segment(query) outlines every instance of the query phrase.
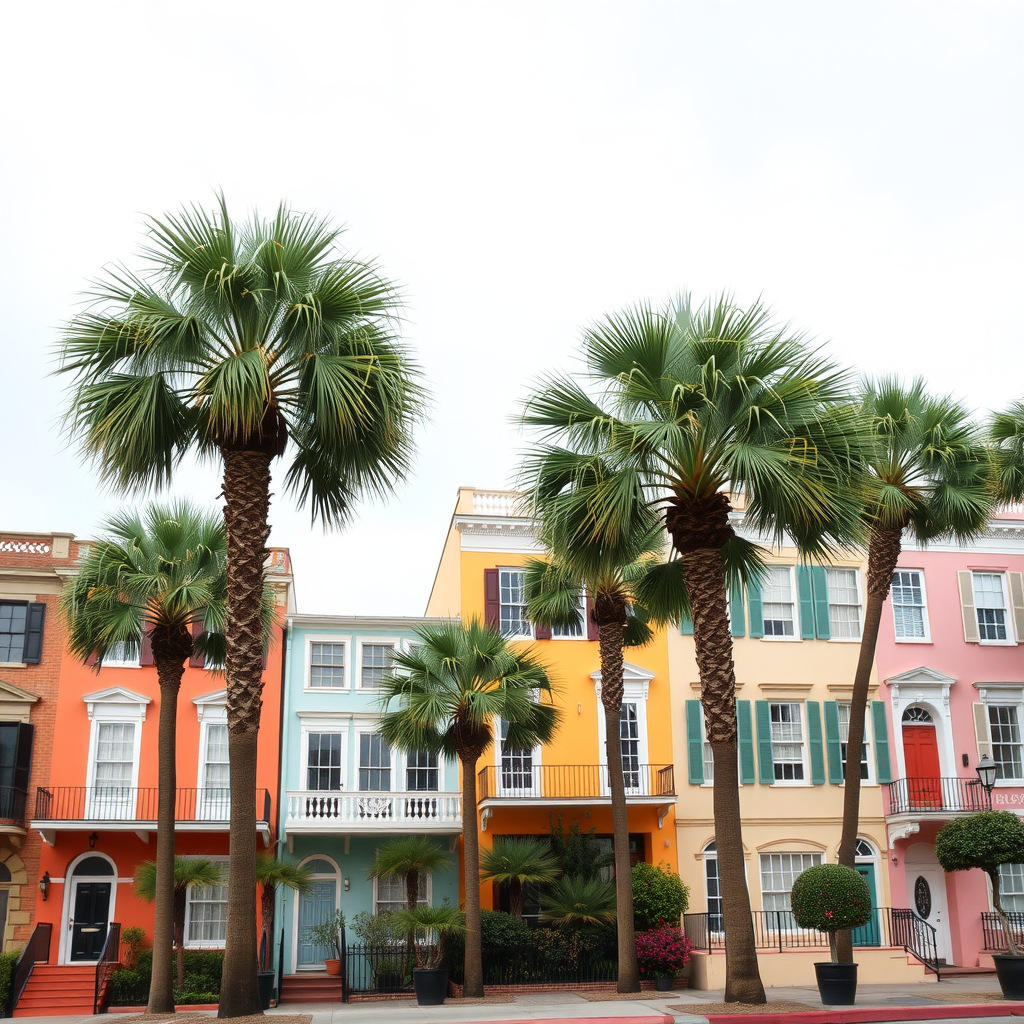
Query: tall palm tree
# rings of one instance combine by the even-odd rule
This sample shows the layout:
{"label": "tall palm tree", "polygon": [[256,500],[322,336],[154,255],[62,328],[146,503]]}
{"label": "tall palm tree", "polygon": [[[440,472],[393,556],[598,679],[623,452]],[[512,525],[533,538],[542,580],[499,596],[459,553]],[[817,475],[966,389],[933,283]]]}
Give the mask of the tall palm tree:
{"label": "tall palm tree", "polygon": [[381,734],[390,745],[405,751],[421,749],[459,758],[462,780],[464,877],[466,881],[465,995],[483,996],[480,890],[480,864],[477,814],[476,767],[479,759],[492,743],[495,720],[499,718],[507,729],[507,743],[520,750],[551,739],[562,715],[552,702],[554,689],[543,664],[531,650],[515,650],[500,633],[476,620],[464,625],[456,621],[421,626],[416,632],[420,641],[411,651],[394,654],[395,673],[387,677],[381,687]]}
{"label": "tall palm tree", "polygon": [[311,888],[313,875],[309,869],[286,861],[279,860],[271,852],[262,852],[257,856],[255,871],[257,883],[261,886],[261,905],[264,941],[260,946],[267,951],[260,965],[262,970],[272,969],[272,965],[267,959],[272,955],[276,892],[278,887],[282,885],[303,894]]}
{"label": "tall palm tree", "polygon": [[[157,858],[155,872],[155,935],[164,937],[172,932],[175,897],[174,864],[177,699],[186,661],[196,652],[223,659],[223,626],[226,583],[226,554],[223,521],[216,513],[200,511],[185,501],[169,505],[151,504],[142,514],[122,511],[104,524],[105,536],[91,545],[61,601],[68,624],[68,645],[72,654],[101,665],[114,649],[139,655],[145,638],[150,644],[159,682]],[[155,943],[148,1012],[161,1013],[174,1011],[171,952],[163,942]]]}
{"label": "tall palm tree", "polygon": [[233,223],[222,196],[214,213],[194,207],[150,222],[145,274],[115,267],[94,286],[91,305],[66,326],[59,371],[71,377],[72,402],[66,425],[109,482],[128,490],[166,485],[189,450],[222,464],[228,558],[226,661],[231,797],[231,849],[226,950],[219,1016],[230,1017],[260,1012],[256,982],[255,819],[256,762],[264,647],[260,616],[273,460],[289,455],[285,484],[327,526],[347,522],[360,495],[386,495],[409,468],[412,430],[425,398],[418,371],[396,337],[397,293],[372,266],[337,253],[338,228],[315,216],[294,214],[282,203],[274,218]]}
{"label": "tall palm tree", "polygon": [[736,554],[731,495],[743,493],[747,525],[771,538],[787,532],[806,556],[824,558],[856,529],[856,501],[849,481],[859,461],[862,428],[850,407],[850,376],[773,320],[760,302],[743,311],[725,297],[695,307],[685,294],[661,311],[641,304],[588,327],[584,337],[585,370],[580,380],[563,376],[549,377],[527,404],[523,419],[547,445],[546,462],[562,461],[567,477],[558,489],[576,491],[576,503],[591,513],[580,519],[579,534],[590,542],[615,544],[637,526],[638,509],[657,509],[679,560],[694,622],[694,642],[708,737],[715,762],[714,810],[727,945],[726,1000],[764,1003],[744,868],[739,807],[735,677],[726,596],[727,564]]}
{"label": "tall palm tree", "polygon": [[[861,643],[851,699],[847,751],[854,752],[862,749],[869,686],[883,606],[889,594],[905,532],[922,544],[945,535],[967,543],[986,527],[997,496],[991,484],[983,431],[962,404],[948,397],[931,397],[920,377],[906,384],[893,377],[864,382],[861,407],[873,441],[866,453],[865,497],[862,512],[868,539],[867,566],[867,594]],[[846,772],[839,863],[854,868],[860,806],[861,782],[859,771]],[[852,960],[852,934],[847,930],[838,935],[839,959]],[[848,764],[859,764],[859,757],[848,754]]]}
{"label": "tall palm tree", "polygon": [[[220,867],[204,857],[176,857],[173,862],[174,873],[173,904],[173,943],[177,953],[177,986],[179,990],[184,988],[184,924],[188,889],[192,886],[208,886],[222,884],[222,877]],[[152,861],[144,861],[138,865],[134,878],[135,895],[152,903],[156,895],[157,865]],[[154,961],[159,947],[166,946],[166,932],[154,931]],[[161,1011],[174,1013],[173,1001],[171,1011]]]}
{"label": "tall palm tree", "polygon": [[566,479],[561,458],[556,452],[550,463],[545,460],[546,451],[541,449],[530,464],[536,508],[541,517],[541,537],[552,553],[552,560],[529,559],[523,567],[529,620],[555,627],[577,627],[585,637],[587,628],[580,611],[581,594],[587,593],[593,606],[591,614],[598,631],[601,674],[601,699],[605,719],[606,759],[612,807],[616,892],[618,962],[617,989],[621,993],[641,991],[633,916],[628,817],[621,749],[621,714],[624,686],[624,646],[643,646],[653,638],[645,609],[636,603],[636,583],[659,568],[654,557],[665,549],[664,532],[653,509],[639,508],[636,517],[646,516],[645,528],[634,535],[623,535],[624,543],[615,545],[589,542],[579,520],[588,514],[576,501],[571,476]]}
{"label": "tall palm tree", "polygon": [[510,914],[518,920],[522,920],[523,908],[523,891],[525,885],[546,885],[556,880],[562,873],[549,842],[530,836],[500,836],[495,838],[493,846],[482,853],[481,860],[481,879],[508,885]]}

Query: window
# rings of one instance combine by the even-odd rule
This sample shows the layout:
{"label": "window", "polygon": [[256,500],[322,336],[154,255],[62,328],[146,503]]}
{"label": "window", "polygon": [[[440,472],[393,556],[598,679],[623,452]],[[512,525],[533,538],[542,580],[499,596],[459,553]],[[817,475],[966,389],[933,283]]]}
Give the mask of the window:
{"label": "window", "polygon": [[720,933],[724,930],[723,911],[723,905],[720,882],[716,843],[713,841],[704,848],[704,867],[708,920],[708,927],[710,932]]}
{"label": "window", "polygon": [[7,722],[0,724],[0,819],[23,823],[25,816],[25,808],[31,760],[34,727],[29,723]]}
{"label": "window", "polygon": [[341,734],[334,732],[309,732],[307,736],[307,789],[317,791],[341,790]]}
{"label": "window", "polygon": [[359,790],[364,791],[391,791],[391,749],[379,734],[363,733],[360,735],[359,760]]}
{"label": "window", "polygon": [[[378,914],[385,912],[397,911],[406,909],[408,905],[407,900],[406,879],[404,875],[396,877],[380,878],[376,879],[376,891],[374,912]],[[428,879],[426,873],[420,871],[418,875],[417,884],[417,904],[422,905],[428,904]]]}
{"label": "window", "polygon": [[342,688],[346,687],[345,666],[345,643],[311,642],[310,647],[310,679],[309,684],[311,688]]}
{"label": "window", "polygon": [[[847,754],[851,707],[850,703],[838,703],[837,707],[839,724],[840,744],[843,778],[846,779],[846,772]],[[869,746],[867,741],[868,731],[868,715],[865,713],[864,736],[865,741],[862,746],[861,751],[860,778],[867,781],[870,777]]]}
{"label": "window", "polygon": [[533,635],[532,627],[526,616],[525,599],[524,574],[522,570],[510,569],[500,569],[498,573],[500,609],[500,630],[504,635],[529,637]]}
{"label": "window", "polygon": [[23,664],[36,664],[40,663],[45,609],[45,604],[21,601],[0,601],[0,663]]}
{"label": "window", "polygon": [[121,642],[111,645],[103,659],[102,663],[103,667],[138,667],[140,663],[139,649],[136,645],[134,652],[130,649],[131,645]]}
{"label": "window", "polygon": [[581,593],[577,600],[578,621],[571,626],[567,627],[553,627],[551,633],[552,639],[577,639],[586,637],[586,631],[584,627],[586,620],[586,598],[585,593]]}
{"label": "window", "polygon": [[407,757],[406,780],[406,789],[411,792],[426,791],[436,792],[438,788],[438,759],[437,754],[421,750],[410,752]]}
{"label": "window", "polygon": [[973,579],[975,606],[980,642],[1005,642],[1013,640],[1012,632],[1008,634],[1007,615],[1007,604],[1003,573],[973,572]]}
{"label": "window", "polygon": [[762,899],[762,908],[767,911],[778,911],[791,913],[790,894],[794,880],[806,869],[822,863],[822,855],[818,853],[775,853],[760,855]]}
{"label": "window", "polygon": [[226,723],[207,723],[205,727],[205,747],[201,779],[202,779],[201,800],[202,817],[206,820],[227,820],[230,815],[230,787],[229,774],[228,731]]}
{"label": "window", "polygon": [[770,703],[771,739],[775,781],[801,781],[805,778],[803,750],[802,708],[800,703]]}
{"label": "window", "polygon": [[134,807],[133,785],[135,777],[135,724],[128,722],[99,722],[96,739],[93,815],[99,818],[125,818]]}
{"label": "window", "polygon": [[924,577],[920,570],[902,569],[894,573],[891,588],[891,601],[893,610],[896,639],[908,641],[928,641],[929,635],[926,613]]}
{"label": "window", "polygon": [[781,566],[770,566],[762,590],[764,629],[764,637],[795,637],[795,617],[793,595],[792,572],[791,567]]}
{"label": "window", "polygon": [[227,879],[227,862],[217,862],[222,872],[222,883],[205,886],[190,885],[187,890],[186,909],[185,945],[195,948],[223,947],[226,939],[227,897],[228,890]]}
{"label": "window", "polygon": [[[714,779],[714,764],[712,747],[706,736],[706,730],[703,734],[702,746],[703,760],[703,773],[704,783],[713,785]],[[701,726],[703,730],[704,724],[702,715]]]}
{"label": "window", "polygon": [[826,570],[829,611],[829,625],[831,638],[852,639],[859,639],[861,635],[860,608],[860,595],[857,580],[857,572],[853,569],[830,569]]}
{"label": "window", "polygon": [[1017,705],[988,705],[987,709],[991,739],[991,756],[999,768],[998,779],[1024,779],[1024,764],[1022,760],[1021,733]]}
{"label": "window", "polygon": [[638,790],[641,785],[640,762],[640,741],[638,711],[636,703],[623,701],[620,710],[620,749],[625,789],[630,790]]}
{"label": "window", "polygon": [[999,866],[1000,900],[1004,910],[1008,912],[1024,912],[1024,864],[1011,864],[1007,863]]}
{"label": "window", "polygon": [[394,643],[362,643],[360,649],[361,655],[360,688],[378,688],[383,682],[386,675],[392,670],[392,656],[394,652]]}
{"label": "window", "polygon": [[502,792],[507,795],[512,794],[527,795],[534,793],[534,750],[514,748],[508,743],[507,736],[508,728],[506,722],[500,721],[500,783]]}

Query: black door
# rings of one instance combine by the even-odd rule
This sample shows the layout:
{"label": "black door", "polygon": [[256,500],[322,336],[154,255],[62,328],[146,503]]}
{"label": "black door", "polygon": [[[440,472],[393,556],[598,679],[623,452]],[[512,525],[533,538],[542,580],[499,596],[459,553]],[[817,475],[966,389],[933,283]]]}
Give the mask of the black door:
{"label": "black door", "polygon": [[71,961],[97,961],[100,957],[107,932],[111,886],[111,882],[78,882],[76,887],[70,958]]}

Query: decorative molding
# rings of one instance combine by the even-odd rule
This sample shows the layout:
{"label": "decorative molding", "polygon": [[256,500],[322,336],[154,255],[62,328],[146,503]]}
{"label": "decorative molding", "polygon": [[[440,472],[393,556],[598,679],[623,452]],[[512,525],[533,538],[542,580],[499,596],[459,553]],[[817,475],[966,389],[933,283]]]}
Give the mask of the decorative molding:
{"label": "decorative molding", "polygon": [[805,694],[811,691],[814,685],[813,683],[775,683],[767,682],[757,684],[758,689],[767,693],[778,695],[789,692],[800,694]]}
{"label": "decorative molding", "polygon": [[894,849],[897,842],[910,836],[919,833],[920,829],[920,822],[906,822],[888,826],[888,834],[889,838],[888,847],[890,850]]}
{"label": "decorative molding", "polygon": [[123,718],[132,720],[145,721],[146,715],[146,706],[152,702],[151,698],[134,692],[122,687],[112,687],[85,695],[81,698],[87,705],[89,721],[93,720],[96,710],[103,710],[104,719]]}

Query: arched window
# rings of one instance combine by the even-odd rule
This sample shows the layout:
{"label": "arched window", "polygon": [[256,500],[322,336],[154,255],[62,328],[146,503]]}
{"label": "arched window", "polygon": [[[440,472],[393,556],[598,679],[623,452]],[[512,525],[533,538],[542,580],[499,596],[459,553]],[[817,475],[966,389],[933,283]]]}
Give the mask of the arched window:
{"label": "arched window", "polygon": [[918,706],[914,706],[906,709],[903,714],[902,721],[905,724],[932,724],[933,720],[931,714],[927,709]]}

